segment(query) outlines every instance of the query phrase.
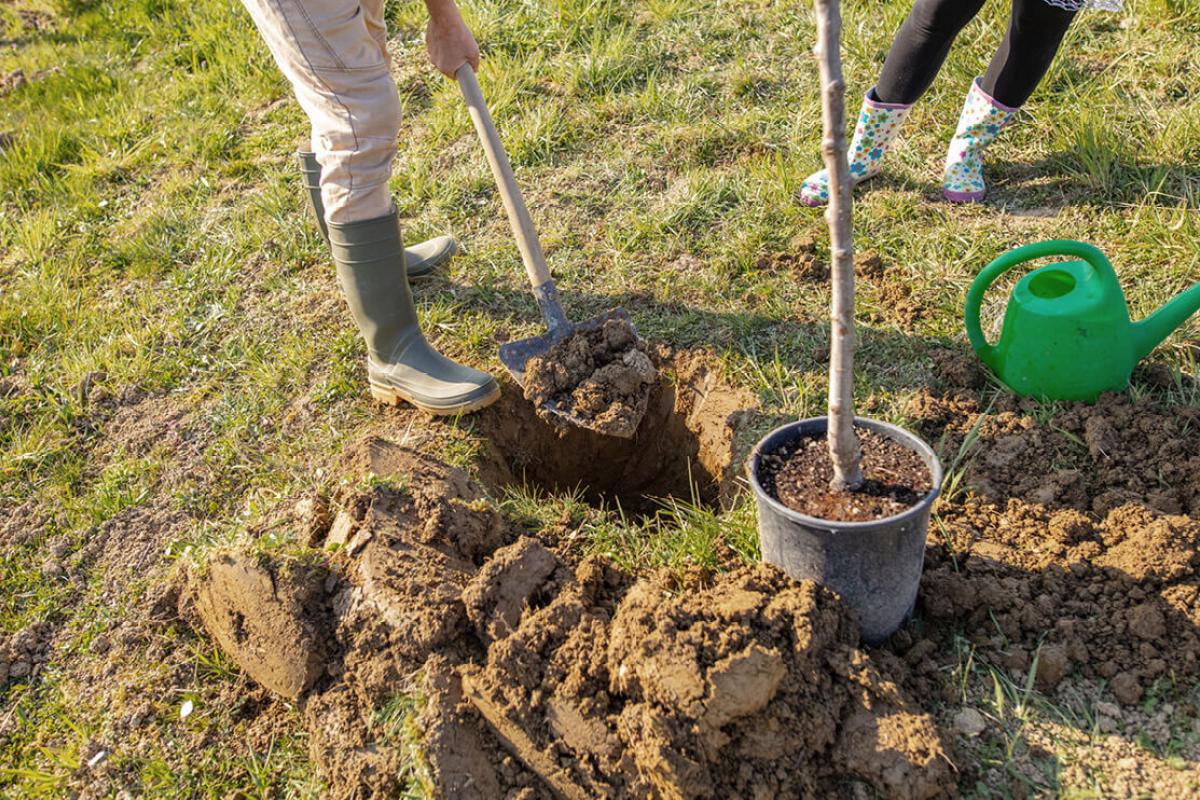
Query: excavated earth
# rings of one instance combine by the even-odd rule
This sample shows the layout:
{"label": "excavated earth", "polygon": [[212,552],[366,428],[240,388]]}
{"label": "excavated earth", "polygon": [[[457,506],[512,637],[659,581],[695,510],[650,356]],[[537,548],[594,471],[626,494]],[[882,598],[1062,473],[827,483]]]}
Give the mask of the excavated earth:
{"label": "excavated earth", "polygon": [[[651,385],[647,421],[636,436],[656,455],[647,456],[609,437],[559,440],[550,426],[512,404],[481,415],[477,431],[487,445],[475,480],[426,456],[375,438],[350,450],[332,517],[312,532],[313,556],[299,561],[224,550],[191,575],[180,607],[226,649],[249,676],[301,709],[315,760],[340,798],[397,791],[414,743],[380,723],[380,710],[404,695],[423,698],[416,720],[421,758],[436,796],[463,798],[943,796],[992,778],[951,732],[940,728],[958,704],[964,642],[975,659],[1063,701],[1092,686],[1108,704],[1136,715],[1139,702],[1166,686],[1194,684],[1200,673],[1200,409],[1106,395],[1095,405],[1067,405],[1049,420],[1035,404],[1003,397],[981,406],[982,378],[970,363],[949,350],[935,364],[941,389],[915,395],[906,413],[955,475],[937,508],[915,620],[878,650],[859,647],[855,623],[837,597],[811,583],[793,581],[770,566],[744,566],[731,557],[724,573],[627,573],[597,555],[579,559],[553,542],[522,535],[487,501],[487,493],[521,480],[556,489],[584,488],[590,498],[633,504],[639,497],[703,490],[706,503],[730,502],[754,412],[745,395],[725,387],[701,358],[660,350],[654,364],[669,379]],[[1151,796],[1190,797],[1190,770],[1141,779],[1116,765],[1119,779]]]}
{"label": "excavated earth", "polygon": [[295,562],[238,551],[217,552],[191,579],[185,605],[252,678],[298,706],[310,733],[311,750],[338,797],[395,793],[409,749],[375,723],[378,710],[405,692],[419,691],[426,699],[419,721],[425,758],[437,796],[462,798],[769,797],[810,794],[862,780],[887,796],[925,798],[950,792],[954,775],[938,728],[901,687],[906,678],[879,668],[857,645],[857,627],[836,597],[812,583],[795,582],[770,566],[744,567],[719,577],[697,573],[675,582],[667,575],[632,576],[594,555],[572,567],[538,540],[513,533],[465,473],[398,446],[372,439],[350,454],[357,470],[404,480],[366,490],[343,489],[321,563]]}
{"label": "excavated earth", "polygon": [[650,387],[656,382],[657,373],[645,343],[639,340],[630,322],[621,317],[611,317],[598,324],[581,324],[569,338],[556,345],[544,355],[530,359],[525,370],[525,397],[542,417],[562,431],[570,430],[572,425],[546,409],[552,406],[585,422],[591,429],[607,435],[630,439],[637,431],[647,409]]}

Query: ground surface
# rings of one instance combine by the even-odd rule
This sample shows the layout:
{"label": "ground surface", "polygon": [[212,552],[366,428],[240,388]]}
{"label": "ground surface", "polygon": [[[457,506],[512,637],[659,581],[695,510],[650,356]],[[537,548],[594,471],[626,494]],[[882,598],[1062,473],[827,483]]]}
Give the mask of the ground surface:
{"label": "ground surface", "polygon": [[[329,531],[322,501],[378,480],[337,471],[344,447],[373,432],[473,472],[489,490],[506,525],[580,554],[605,554],[625,570],[731,569],[756,557],[753,509],[738,501],[736,443],[714,419],[733,419],[748,438],[780,419],[820,412],[825,368],[826,246],[820,214],[792,200],[817,158],[819,116],[808,4],[753,2],[484,2],[468,9],[486,55],[481,76],[573,319],[623,304],[646,339],[680,348],[709,347],[723,366],[717,413],[700,402],[718,370],[672,361],[685,386],[650,397],[658,462],[615,445],[600,456],[570,440],[554,454],[512,398],[491,414],[447,423],[372,407],[363,389],[362,346],[349,327],[289,154],[307,127],[240,6],[228,0],[20,0],[0,3],[0,796],[319,797],[325,790],[306,716],[251,679],[186,610],[185,572],[218,547],[242,541],[301,570],[321,568],[312,531]],[[992,152],[988,204],[954,209],[937,201],[938,166],[965,90],[999,40],[1005,9],[997,2],[967,29],[888,167],[857,205],[862,346],[857,397],[863,412],[916,429],[940,450],[950,477],[934,521],[917,621],[871,659],[906,663],[906,687],[951,741],[961,794],[977,796],[1195,796],[1200,775],[1198,604],[1200,329],[1194,320],[1150,358],[1127,398],[1090,409],[1014,404],[970,367],[957,310],[975,272],[1009,246],[1063,235],[1097,243],[1114,261],[1139,318],[1200,275],[1200,196],[1199,7],[1180,0],[1132,0],[1127,14],[1085,16],[1026,114]],[[446,352],[499,374],[496,345],[540,330],[498,199],[455,87],[425,67],[419,3],[392,4],[396,74],[407,116],[393,187],[412,238],[453,231],[467,252],[417,294],[427,331]],[[907,3],[847,4],[846,72],[852,94],[866,90]],[[378,735],[413,744],[421,691],[381,698],[372,720]],[[419,757],[398,766],[410,796],[424,792]],[[641,497],[675,495],[664,508]]]}

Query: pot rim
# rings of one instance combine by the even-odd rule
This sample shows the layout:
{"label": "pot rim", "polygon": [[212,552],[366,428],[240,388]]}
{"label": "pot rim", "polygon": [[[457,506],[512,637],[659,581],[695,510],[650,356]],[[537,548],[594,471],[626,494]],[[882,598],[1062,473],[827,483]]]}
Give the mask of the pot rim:
{"label": "pot rim", "polygon": [[765,443],[788,429],[800,429],[818,424],[827,432],[828,416],[803,419],[785,424],[766,434],[755,446],[747,463],[748,480],[757,499],[765,503],[776,513],[796,523],[810,527],[840,532],[868,532],[890,527],[928,513],[941,493],[944,473],[939,457],[926,442],[915,434],[893,424],[858,416],[854,417],[855,427],[862,427],[883,433],[922,457],[930,470],[933,488],[919,503],[893,516],[867,521],[841,522],[810,516],[789,508],[768,493],[760,483],[757,474]]}

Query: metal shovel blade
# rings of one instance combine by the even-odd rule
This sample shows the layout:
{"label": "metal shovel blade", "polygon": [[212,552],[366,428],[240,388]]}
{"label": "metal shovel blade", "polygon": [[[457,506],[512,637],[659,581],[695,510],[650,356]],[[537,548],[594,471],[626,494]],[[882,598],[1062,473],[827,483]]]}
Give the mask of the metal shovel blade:
{"label": "metal shovel blade", "polygon": [[[580,328],[600,328],[609,320],[616,319],[628,322],[632,329],[632,320],[624,308],[618,307],[578,324],[560,325],[553,331],[537,336],[506,343],[499,348],[499,359],[521,388],[525,388],[525,375],[528,363],[533,358],[547,355],[554,347],[572,335]],[[547,411],[576,427],[580,427],[607,435],[616,435],[609,431],[598,429],[592,422],[583,419],[553,401],[548,401],[541,406]],[[637,428],[636,424],[628,434],[621,435],[621,438],[632,438]]]}

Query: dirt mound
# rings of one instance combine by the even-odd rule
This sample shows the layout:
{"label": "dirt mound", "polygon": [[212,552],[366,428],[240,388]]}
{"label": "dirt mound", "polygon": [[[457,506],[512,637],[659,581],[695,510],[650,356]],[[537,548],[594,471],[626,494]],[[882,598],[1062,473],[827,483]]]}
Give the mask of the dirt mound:
{"label": "dirt mound", "polygon": [[706,351],[677,351],[661,347],[652,354],[659,378],[650,388],[646,416],[633,439],[625,440],[576,428],[562,431],[540,418],[518,392],[505,391],[498,402],[481,413],[475,428],[490,446],[480,467],[480,478],[491,488],[526,483],[556,491],[581,491],[588,500],[618,502],[624,510],[639,513],[657,508],[656,498],[673,497],[724,506],[737,491],[737,481],[752,442],[757,400],[753,393],[727,384],[715,359]]}
{"label": "dirt mound", "polygon": [[1196,675],[1200,653],[1200,588],[1195,577],[1200,555],[1200,523],[1183,516],[1163,516],[1138,505],[1120,506],[1098,522],[1074,510],[1054,511],[1014,499],[1003,510],[977,501],[942,516],[952,534],[952,547],[930,547],[920,598],[927,616],[964,623],[970,640],[991,654],[995,662],[1021,674],[1036,662],[1039,688],[1052,691],[1071,672],[1108,682],[1119,701],[1133,704],[1158,677]]}
{"label": "dirt mound", "polygon": [[918,673],[931,682],[918,693],[935,693],[936,672],[945,666],[935,654],[950,652],[949,641],[959,628],[983,657],[1020,678],[1035,665],[1038,687],[1051,692],[1072,675],[1102,683],[1120,703],[1136,703],[1157,680],[1200,675],[1200,464],[1199,409],[1192,407],[1161,408],[1150,402],[1106,394],[1096,405],[1072,404],[1043,424],[1022,412],[1033,405],[1007,398],[1002,409],[980,420],[978,405],[963,395],[922,398],[908,409],[921,419],[925,434],[943,439],[942,452],[957,452],[973,428],[979,440],[967,450],[966,482],[979,494],[939,509],[948,538],[930,541],[920,598],[924,616],[934,622],[925,639],[897,638],[896,649],[912,652]]}
{"label": "dirt mound", "polygon": [[541,417],[562,430],[571,425],[546,409],[547,405],[574,415],[605,435],[627,438],[634,436],[646,412],[650,387],[656,380],[657,374],[646,345],[639,340],[630,322],[626,319],[609,318],[600,325],[579,325],[572,336],[557,344],[545,355],[530,359],[526,366],[524,395]]}
{"label": "dirt mound", "polygon": [[552,785],[560,798],[649,797],[677,798],[811,796],[830,783],[858,777],[893,797],[933,797],[952,789],[951,770],[934,723],[873,669],[856,645],[857,633],[840,603],[813,583],[795,583],[770,566],[743,569],[706,587],[698,581],[675,592],[657,580],[640,581],[614,606],[612,588],[625,580],[595,560],[581,564],[575,578],[545,607],[527,616],[514,634],[491,648],[485,666],[465,668],[464,681],[468,695],[506,745]]}
{"label": "dirt mound", "polygon": [[[906,678],[883,675],[856,646],[856,631],[838,599],[810,583],[798,583],[764,565],[711,581],[696,576],[684,587],[660,578],[638,582],[600,557],[587,557],[573,570],[538,540],[511,536],[481,492],[462,472],[379,439],[352,449],[348,468],[376,475],[373,481],[349,481],[333,500],[339,511],[328,531],[329,546],[317,566],[219,554],[193,578],[192,598],[208,630],[251,677],[296,701],[310,734],[310,748],[338,798],[400,792],[412,745],[403,730],[418,728],[430,783],[439,797],[775,797],[858,779],[896,797],[929,797],[949,791],[951,771],[935,726],[898,688]],[[398,701],[423,694],[424,704],[396,723]]]}
{"label": "dirt mound", "polygon": [[978,453],[967,476],[970,484],[986,498],[1001,502],[1013,497],[1052,508],[1072,508],[1102,516],[1125,503],[1138,503],[1163,513],[1200,517],[1200,436],[1195,435],[1200,422],[1200,408],[1181,406],[1161,409],[1150,400],[1135,402],[1122,395],[1106,394],[1095,405],[1073,404],[1046,425],[1036,424],[1033,419],[1013,411],[1003,411],[981,429]]}

